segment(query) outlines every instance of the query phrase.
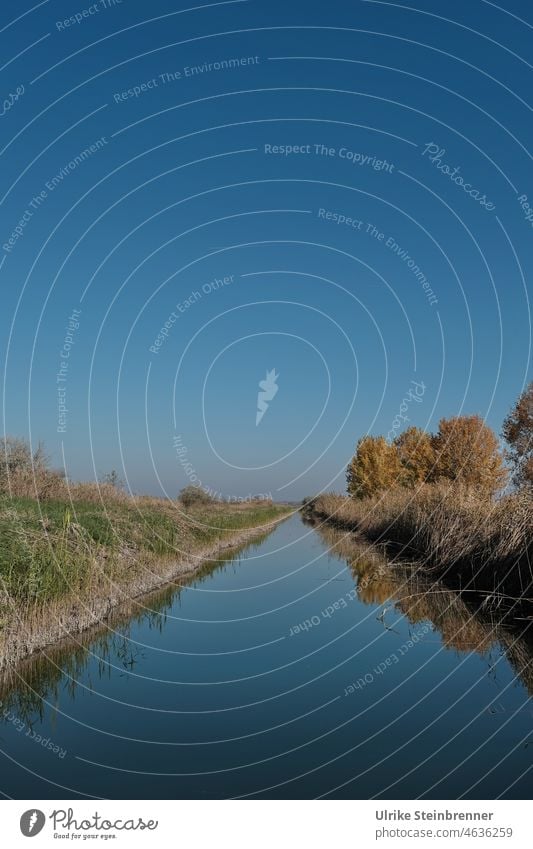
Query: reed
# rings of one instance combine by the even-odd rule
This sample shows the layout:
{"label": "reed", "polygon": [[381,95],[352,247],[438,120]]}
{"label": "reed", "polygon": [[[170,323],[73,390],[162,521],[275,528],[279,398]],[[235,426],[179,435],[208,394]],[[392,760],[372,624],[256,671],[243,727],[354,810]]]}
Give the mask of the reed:
{"label": "reed", "polygon": [[152,590],[179,576],[195,571],[206,558],[216,556],[219,552],[267,531],[291,510],[288,506],[269,502],[233,504],[218,502],[185,509],[182,504],[146,496],[130,497],[119,491],[108,492],[100,486],[100,498],[87,498],[89,484],[70,489],[70,500],[0,497],[0,667],[60,638],[93,625],[126,600]]}
{"label": "reed", "polygon": [[338,527],[354,532],[375,543],[382,544],[402,557],[421,561],[426,568],[444,577],[454,578],[462,584],[506,601],[532,602],[533,598],[533,501],[527,493],[507,495],[496,500],[481,499],[471,490],[458,485],[426,484],[415,490],[396,488],[369,499],[357,499],[335,494],[325,494],[311,500],[303,509],[307,514]]}

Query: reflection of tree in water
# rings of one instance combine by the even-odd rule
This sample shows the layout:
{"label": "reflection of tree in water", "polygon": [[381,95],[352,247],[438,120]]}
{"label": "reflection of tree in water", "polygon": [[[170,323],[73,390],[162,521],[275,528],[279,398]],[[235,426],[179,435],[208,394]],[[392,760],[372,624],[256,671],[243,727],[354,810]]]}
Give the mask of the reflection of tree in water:
{"label": "reflection of tree in water", "polygon": [[467,598],[459,592],[448,588],[439,581],[434,581],[417,566],[386,559],[379,549],[356,539],[353,535],[347,534],[326,525],[315,528],[333,556],[347,562],[355,578],[358,598],[364,604],[379,605],[390,604],[413,625],[423,622],[430,622],[439,634],[445,647],[462,652],[477,652],[487,660],[489,674],[494,675],[493,651],[503,651],[512,668],[531,694],[533,694],[533,629],[531,620],[501,620],[485,609],[480,598]]}
{"label": "reflection of tree in water", "polygon": [[99,679],[117,674],[129,674],[143,658],[143,651],[131,638],[132,627],[139,623],[162,632],[171,609],[179,601],[183,587],[208,580],[219,570],[229,565],[228,558],[237,565],[240,553],[258,548],[267,537],[267,533],[236,549],[227,549],[224,555],[217,559],[208,561],[188,576],[181,576],[179,585],[170,584],[147,595],[126,602],[110,614],[105,624],[96,626],[46,649],[46,653],[37,653],[13,668],[6,671],[0,680],[0,723],[6,720],[5,714],[9,712],[31,727],[33,723],[44,718],[46,703],[58,706],[62,692],[73,699],[84,675],[83,687],[93,689],[92,677],[94,669]]}

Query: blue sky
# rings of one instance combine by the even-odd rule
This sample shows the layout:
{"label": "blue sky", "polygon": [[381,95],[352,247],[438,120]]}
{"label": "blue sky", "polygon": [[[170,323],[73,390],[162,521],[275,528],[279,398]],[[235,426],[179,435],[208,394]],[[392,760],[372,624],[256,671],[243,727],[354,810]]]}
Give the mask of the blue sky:
{"label": "blue sky", "polygon": [[[464,412],[482,414],[495,429],[531,375],[529,281],[532,264],[533,172],[528,145],[531,134],[531,25],[525,3],[420,3],[418,8],[379,2],[282,3],[259,0],[191,5],[166,2],[50,2],[37,4],[2,3],[1,236],[3,431],[44,441],[58,466],[65,462],[72,478],[91,478],[115,466],[133,489],[171,496],[193,479],[228,497],[268,491],[276,498],[298,498],[323,488],[344,488],[344,468],[361,434],[390,432],[410,387],[423,387],[403,408],[408,423],[435,430],[440,417]],[[278,390],[256,426],[259,384],[275,368]]]}

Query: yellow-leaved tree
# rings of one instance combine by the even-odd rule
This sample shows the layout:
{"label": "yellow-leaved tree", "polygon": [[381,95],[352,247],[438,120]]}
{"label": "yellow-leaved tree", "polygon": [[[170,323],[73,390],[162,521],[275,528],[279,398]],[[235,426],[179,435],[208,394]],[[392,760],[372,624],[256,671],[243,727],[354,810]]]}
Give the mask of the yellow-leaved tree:
{"label": "yellow-leaved tree", "polygon": [[505,484],[507,477],[497,437],[489,426],[477,415],[452,417],[448,419],[441,419],[438,432],[433,438],[433,445],[435,452],[435,479],[443,478],[463,483],[467,487],[473,489],[480,497],[491,497]]}
{"label": "yellow-leaved tree", "polygon": [[413,488],[431,479],[435,462],[435,453],[432,436],[418,427],[411,426],[394,439],[394,444],[403,470],[400,483],[404,486]]}
{"label": "yellow-leaved tree", "polygon": [[365,436],[358,441],[355,453],[347,469],[347,488],[350,495],[357,498],[362,498],[371,496],[395,486],[401,481],[402,467],[395,446],[388,443],[384,436]]}

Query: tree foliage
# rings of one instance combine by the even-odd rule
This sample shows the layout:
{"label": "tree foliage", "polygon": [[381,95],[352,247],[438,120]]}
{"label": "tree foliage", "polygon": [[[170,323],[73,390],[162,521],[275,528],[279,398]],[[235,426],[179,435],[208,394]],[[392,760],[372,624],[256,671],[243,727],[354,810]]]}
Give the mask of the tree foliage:
{"label": "tree foliage", "polygon": [[521,394],[512,410],[504,421],[502,434],[509,447],[507,456],[511,463],[514,483],[520,487],[533,488],[533,382],[531,382],[525,391]]}
{"label": "tree foliage", "polygon": [[435,453],[432,436],[419,428],[412,426],[407,429],[393,441],[402,467],[401,483],[409,488],[413,488],[431,479],[435,460]]}
{"label": "tree foliage", "polygon": [[381,436],[367,436],[359,440],[355,453],[347,469],[347,488],[350,495],[357,498],[370,497],[386,490],[402,487],[414,489],[424,484],[445,480],[459,483],[468,489],[474,490],[482,498],[490,498],[506,483],[507,475],[497,437],[478,415],[453,417],[440,420],[438,433],[433,435],[415,427],[408,428],[391,443]]}
{"label": "tree foliage", "polygon": [[505,484],[507,474],[503,464],[503,458],[499,448],[498,439],[490,427],[486,425],[479,415],[453,417],[439,421],[439,430],[432,440],[435,453],[435,466],[433,478],[437,479],[441,478],[460,482],[469,488],[475,489],[481,497],[490,497]]}
{"label": "tree foliage", "polygon": [[357,444],[356,452],[347,469],[347,486],[349,494],[358,498],[368,497],[398,485],[401,478],[402,468],[395,446],[388,443],[384,437],[364,436]]}

